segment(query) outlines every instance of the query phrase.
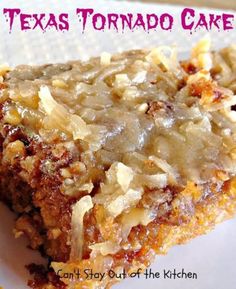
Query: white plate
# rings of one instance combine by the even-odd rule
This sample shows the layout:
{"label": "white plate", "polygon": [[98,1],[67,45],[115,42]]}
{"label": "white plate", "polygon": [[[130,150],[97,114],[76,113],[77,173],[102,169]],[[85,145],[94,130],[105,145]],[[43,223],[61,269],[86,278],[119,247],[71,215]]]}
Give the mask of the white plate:
{"label": "white plate", "polygon": [[[205,35],[206,31],[199,31],[191,33],[182,30],[179,25],[169,33],[163,31],[148,33],[140,31],[129,32],[122,34],[113,31],[107,32],[95,32],[90,28],[82,35],[79,29],[78,20],[75,15],[75,9],[79,7],[92,7],[99,12],[154,12],[158,13],[171,12],[177,20],[182,8],[168,5],[149,5],[138,3],[130,3],[122,1],[108,1],[98,0],[95,5],[94,1],[71,1],[67,0],[59,1],[52,0],[48,1],[33,1],[1,0],[0,8],[11,7],[19,7],[24,12],[69,12],[71,17],[71,31],[63,33],[52,31],[44,33],[39,31],[29,32],[21,32],[15,28],[10,35],[4,17],[0,17],[0,62],[16,65],[22,63],[38,63],[57,62],[72,59],[83,59],[93,55],[98,55],[103,51],[113,52],[136,48],[151,47],[162,44],[176,44],[181,52],[186,52],[199,39]],[[172,248],[167,256],[159,256],[152,266],[152,271],[161,273],[161,279],[128,279],[113,288],[120,289],[134,288],[139,289],[147,288],[152,289],[156,288],[165,289],[236,289],[236,268],[235,264],[236,256],[236,220],[231,220],[217,226],[215,230],[207,235],[198,238],[185,245]],[[0,285],[5,289],[27,289],[26,283],[28,276],[24,266],[32,262],[44,262],[38,253],[25,248],[27,243],[25,239],[14,240],[12,233],[14,215],[0,204]],[[226,33],[214,31],[209,33],[212,38],[214,47],[218,48],[231,43],[236,43],[236,34],[234,30]],[[187,272],[195,272],[198,276],[198,280],[173,280],[163,279],[163,270],[182,270],[182,268]],[[210,12],[206,8],[204,12]]]}

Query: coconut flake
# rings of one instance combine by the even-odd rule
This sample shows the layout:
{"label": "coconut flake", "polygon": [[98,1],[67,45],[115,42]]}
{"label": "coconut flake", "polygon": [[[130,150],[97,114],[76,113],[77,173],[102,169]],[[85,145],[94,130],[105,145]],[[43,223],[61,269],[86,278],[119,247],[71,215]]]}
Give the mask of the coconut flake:
{"label": "coconut flake", "polygon": [[82,140],[90,134],[90,130],[85,122],[80,116],[73,114],[69,113],[67,109],[62,105],[57,102],[53,97],[48,87],[46,86],[42,86],[39,91],[39,95],[41,106],[48,116],[45,122],[45,125],[50,127],[48,128],[53,128],[53,126],[57,127],[59,126],[62,131],[72,134],[74,140],[80,139]]}
{"label": "coconut flake", "polygon": [[74,141],[75,140],[80,139],[84,139],[86,136],[90,134],[90,131],[87,125],[83,119],[80,116],[76,115],[71,115],[70,120],[70,122],[68,127],[70,131],[72,131]]}
{"label": "coconut flake", "polygon": [[101,54],[100,61],[101,65],[103,66],[107,66],[111,64],[111,54],[106,52],[104,52]]}
{"label": "coconut flake", "polygon": [[115,77],[115,79],[114,86],[118,88],[124,88],[130,85],[131,82],[127,74],[117,74]]}
{"label": "coconut flake", "polygon": [[194,74],[189,76],[187,82],[188,86],[190,84],[196,83],[201,79],[203,79],[208,81],[212,78],[211,77],[210,73],[205,70],[202,70],[198,71],[198,72]]}
{"label": "coconut flake", "polygon": [[98,243],[94,244],[89,246],[89,247],[92,251],[91,255],[96,256],[98,254],[100,254],[104,256],[111,254],[111,255],[115,254],[120,250],[120,246],[117,244],[111,241],[104,241],[106,242]]}
{"label": "coconut flake", "polygon": [[84,216],[89,210],[93,208],[93,204],[91,196],[88,195],[83,197],[73,206],[72,211],[72,232],[71,249],[70,260],[74,261],[77,260],[81,260],[82,258],[83,241],[84,237],[84,226],[83,224]]}
{"label": "coconut flake", "polygon": [[166,173],[168,174],[169,181],[172,183],[176,183],[178,178],[178,175],[175,169],[164,160],[156,157],[155,156],[151,156],[148,158],[152,161],[161,169]]}
{"label": "coconut flake", "polygon": [[198,43],[192,50],[192,60],[193,64],[200,68],[204,69],[209,70],[212,68],[212,57],[211,53],[209,53],[211,46],[211,42],[209,37],[206,37],[201,40]]}
{"label": "coconut flake", "polygon": [[156,174],[154,175],[138,175],[137,178],[139,182],[151,189],[154,188],[165,188],[167,185],[168,177],[167,179],[167,174]]}
{"label": "coconut flake", "polygon": [[132,180],[133,180],[134,174],[133,170],[129,167],[125,165],[124,164],[119,162],[116,169],[117,170],[116,175],[117,177],[117,181],[121,187],[124,192],[126,192],[127,191]]}
{"label": "coconut flake", "polygon": [[125,195],[122,195],[118,197],[108,205],[107,209],[110,215],[114,218],[121,214],[122,212],[132,206],[136,205],[141,198],[142,196],[142,192],[139,190],[137,190],[129,189]]}
{"label": "coconut flake", "polygon": [[50,91],[48,87],[46,86],[41,86],[40,89],[39,93],[39,97],[41,101],[42,107],[47,114],[50,115],[55,108],[56,108],[58,104],[52,96]]}
{"label": "coconut flake", "polygon": [[132,228],[137,226],[140,225],[146,226],[155,219],[155,214],[150,210],[142,208],[134,208],[128,213],[123,215],[121,221],[123,225],[122,228],[122,236],[123,240],[126,240]]}
{"label": "coconut flake", "polygon": [[161,46],[151,50],[151,52],[146,56],[146,60],[151,63],[154,63],[158,65],[161,64],[163,64],[166,69],[169,70],[176,70],[179,65],[178,65],[176,49],[172,48],[168,46]]}
{"label": "coconut flake", "polygon": [[147,71],[141,71],[137,73],[132,80],[132,82],[139,84],[144,82],[146,79]]}

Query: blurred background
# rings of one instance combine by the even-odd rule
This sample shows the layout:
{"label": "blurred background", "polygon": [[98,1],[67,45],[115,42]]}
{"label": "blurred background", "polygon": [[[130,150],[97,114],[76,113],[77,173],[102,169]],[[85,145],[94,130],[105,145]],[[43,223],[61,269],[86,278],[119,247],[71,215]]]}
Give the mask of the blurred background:
{"label": "blurred background", "polygon": [[190,6],[188,5],[195,6],[200,7],[200,6],[204,7],[208,7],[226,9],[231,9],[236,10],[236,0],[227,0],[223,1],[219,0],[190,0],[192,1],[186,0],[144,0],[140,2],[148,3],[152,2],[153,3],[157,3],[174,4],[178,4],[185,5]]}
{"label": "blurred background", "polygon": [[[230,13],[236,15],[236,0],[190,0],[144,0],[135,2],[134,0],[127,1],[121,0],[101,0],[97,1],[89,0],[50,0],[46,1],[0,0],[0,14],[3,8],[20,8],[23,13],[52,13],[56,14],[65,13],[69,13],[70,30],[62,32],[51,29],[44,32],[38,29],[26,31],[21,31],[19,20],[14,25],[13,31],[9,34],[9,25],[3,15],[0,15],[0,63],[6,62],[12,66],[24,63],[33,64],[38,64],[54,62],[63,62],[68,60],[79,59],[84,60],[92,56],[96,56],[105,51],[112,53],[120,52],[125,50],[145,48],[151,48],[160,45],[176,45],[181,55],[187,55],[190,49],[195,43],[208,34],[212,40],[214,50],[232,43],[236,43],[236,34],[235,29],[228,31],[219,31],[215,28],[209,31],[205,29],[198,29],[191,32],[183,29],[180,22],[180,16],[184,7],[199,6],[196,10],[196,17],[195,22],[197,23],[199,13],[206,13],[209,19],[209,13],[218,14],[222,14],[230,9]],[[163,13],[170,13],[174,18],[174,25],[172,30],[165,31],[158,28],[147,33],[142,29],[135,29],[134,31],[126,30],[117,33],[114,29],[101,31],[94,30],[92,27],[88,26],[84,34],[82,33],[81,24],[75,12],[77,8],[93,8],[95,13],[101,13],[106,15],[108,13],[141,13],[144,15],[148,13],[153,13],[160,15]],[[224,8],[224,10],[219,10],[219,8]]]}

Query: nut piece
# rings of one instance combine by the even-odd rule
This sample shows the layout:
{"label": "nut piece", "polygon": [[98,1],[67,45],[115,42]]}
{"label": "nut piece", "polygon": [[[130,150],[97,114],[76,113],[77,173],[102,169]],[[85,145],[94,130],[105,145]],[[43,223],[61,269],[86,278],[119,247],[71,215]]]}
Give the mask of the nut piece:
{"label": "nut piece", "polygon": [[21,117],[16,108],[10,108],[6,113],[4,117],[4,122],[12,125],[16,125],[20,124],[21,120],[22,120]]}
{"label": "nut piece", "polygon": [[59,79],[54,79],[52,82],[52,86],[58,88],[62,88],[63,89],[68,88],[68,86],[63,80]]}
{"label": "nut piece", "polygon": [[3,160],[4,163],[9,163],[12,165],[14,165],[15,160],[24,156],[25,154],[25,150],[24,143],[18,140],[15,140],[17,141],[8,144],[5,150]]}

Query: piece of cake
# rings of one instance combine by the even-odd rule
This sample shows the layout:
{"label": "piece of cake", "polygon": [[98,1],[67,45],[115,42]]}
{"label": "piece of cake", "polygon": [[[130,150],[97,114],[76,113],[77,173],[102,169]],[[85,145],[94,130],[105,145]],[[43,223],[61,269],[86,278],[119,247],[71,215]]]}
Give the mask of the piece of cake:
{"label": "piece of cake", "polygon": [[[178,62],[175,49],[163,46],[152,50],[131,51],[112,56],[105,53],[86,62],[75,61],[64,64],[37,66],[19,66],[12,70],[5,66],[0,67],[0,149],[0,198],[18,214],[14,231],[16,236],[27,235],[31,249],[38,249],[49,258],[49,267],[53,268],[55,273],[34,265],[30,266],[31,273],[35,273],[35,279],[28,283],[34,289],[67,288],[83,289],[90,288],[108,288],[118,280],[109,277],[111,272],[120,273],[124,271],[128,274],[147,267],[157,254],[165,254],[171,246],[185,242],[212,229],[215,224],[233,216],[236,210],[236,114],[234,110],[236,103],[236,46],[231,46],[218,52],[211,52],[208,40],[202,40],[193,50],[189,60]],[[84,269],[105,273],[102,280],[88,278]]]}

